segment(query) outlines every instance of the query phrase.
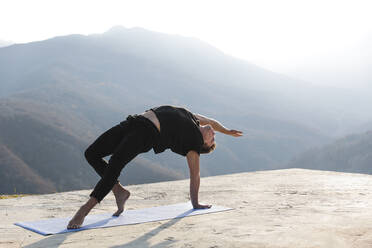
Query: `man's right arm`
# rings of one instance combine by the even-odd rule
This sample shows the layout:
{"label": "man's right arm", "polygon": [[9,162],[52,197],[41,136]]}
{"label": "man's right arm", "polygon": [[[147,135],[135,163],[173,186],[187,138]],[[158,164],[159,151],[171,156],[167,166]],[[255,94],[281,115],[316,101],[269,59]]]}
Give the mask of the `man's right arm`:
{"label": "man's right arm", "polygon": [[189,167],[190,173],[190,198],[194,209],[200,209],[209,208],[212,206],[210,205],[203,205],[199,204],[198,197],[200,182],[200,169],[199,162],[200,162],[199,158],[199,154],[196,152],[192,150],[188,152],[186,156]]}

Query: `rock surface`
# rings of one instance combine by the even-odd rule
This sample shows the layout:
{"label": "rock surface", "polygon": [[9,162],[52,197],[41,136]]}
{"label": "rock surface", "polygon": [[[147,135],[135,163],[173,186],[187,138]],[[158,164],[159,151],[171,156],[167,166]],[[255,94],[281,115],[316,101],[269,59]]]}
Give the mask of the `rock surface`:
{"label": "rock surface", "polygon": [[[0,247],[25,247],[29,248],[44,247],[107,247],[114,248],[137,247],[170,247],[195,248],[204,247],[208,248],[227,247],[274,248],[341,248],[348,247],[363,248],[372,247],[372,176],[368,175],[297,169],[265,171],[202,178],[199,196],[200,202],[235,208],[230,211],[157,222],[90,230],[49,236],[42,236],[14,225],[15,222],[40,220],[50,218],[71,216],[88,198],[90,191],[79,191],[42,195],[37,195],[0,200]],[[137,209],[189,201],[189,180],[167,182],[128,186],[132,194],[126,205],[126,209]],[[115,212],[116,208],[113,196],[111,192],[92,212],[92,214]]]}

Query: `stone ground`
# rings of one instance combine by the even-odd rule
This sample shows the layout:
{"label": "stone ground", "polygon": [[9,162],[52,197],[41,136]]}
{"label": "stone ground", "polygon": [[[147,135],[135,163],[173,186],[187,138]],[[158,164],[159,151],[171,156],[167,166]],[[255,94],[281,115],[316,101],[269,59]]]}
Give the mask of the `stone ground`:
{"label": "stone ground", "polygon": [[[361,248],[372,248],[372,176],[368,175],[297,169],[254,172],[202,178],[199,196],[200,202],[235,208],[230,211],[141,224],[98,229],[48,236],[43,236],[14,225],[15,222],[40,220],[49,218],[70,217],[87,200],[90,190],[67,192],[45,195],[37,195],[6,199],[0,199],[0,247],[12,248],[13,247],[41,248],[58,247],[107,247],[111,248],[144,247],[160,248],[165,247],[199,248],[238,247],[261,248],[340,248],[348,247]],[[137,209],[189,201],[189,180],[167,182],[128,186],[132,194],[126,205],[126,209]],[[93,210],[93,214],[112,212],[116,210],[114,198],[111,193]]]}

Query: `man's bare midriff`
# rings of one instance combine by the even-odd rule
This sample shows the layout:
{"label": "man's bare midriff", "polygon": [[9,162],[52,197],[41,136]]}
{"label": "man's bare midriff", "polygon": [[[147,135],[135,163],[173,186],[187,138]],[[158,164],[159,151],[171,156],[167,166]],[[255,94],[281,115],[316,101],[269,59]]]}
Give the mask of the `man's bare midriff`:
{"label": "man's bare midriff", "polygon": [[160,123],[157,117],[153,111],[151,110],[149,110],[145,112],[141,114],[141,115],[145,117],[151,121],[152,121],[159,131],[160,133]]}

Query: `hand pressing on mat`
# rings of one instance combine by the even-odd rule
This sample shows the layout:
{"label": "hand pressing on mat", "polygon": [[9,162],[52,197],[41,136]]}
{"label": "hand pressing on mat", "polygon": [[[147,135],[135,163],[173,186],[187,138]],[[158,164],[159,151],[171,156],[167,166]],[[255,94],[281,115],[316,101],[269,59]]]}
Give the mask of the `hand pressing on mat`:
{"label": "hand pressing on mat", "polygon": [[190,178],[190,198],[194,209],[202,209],[209,208],[212,206],[210,205],[205,205],[199,204],[198,199],[198,195],[200,183],[200,166],[199,164],[200,162],[198,153],[194,151],[189,151],[186,156],[189,168]]}

